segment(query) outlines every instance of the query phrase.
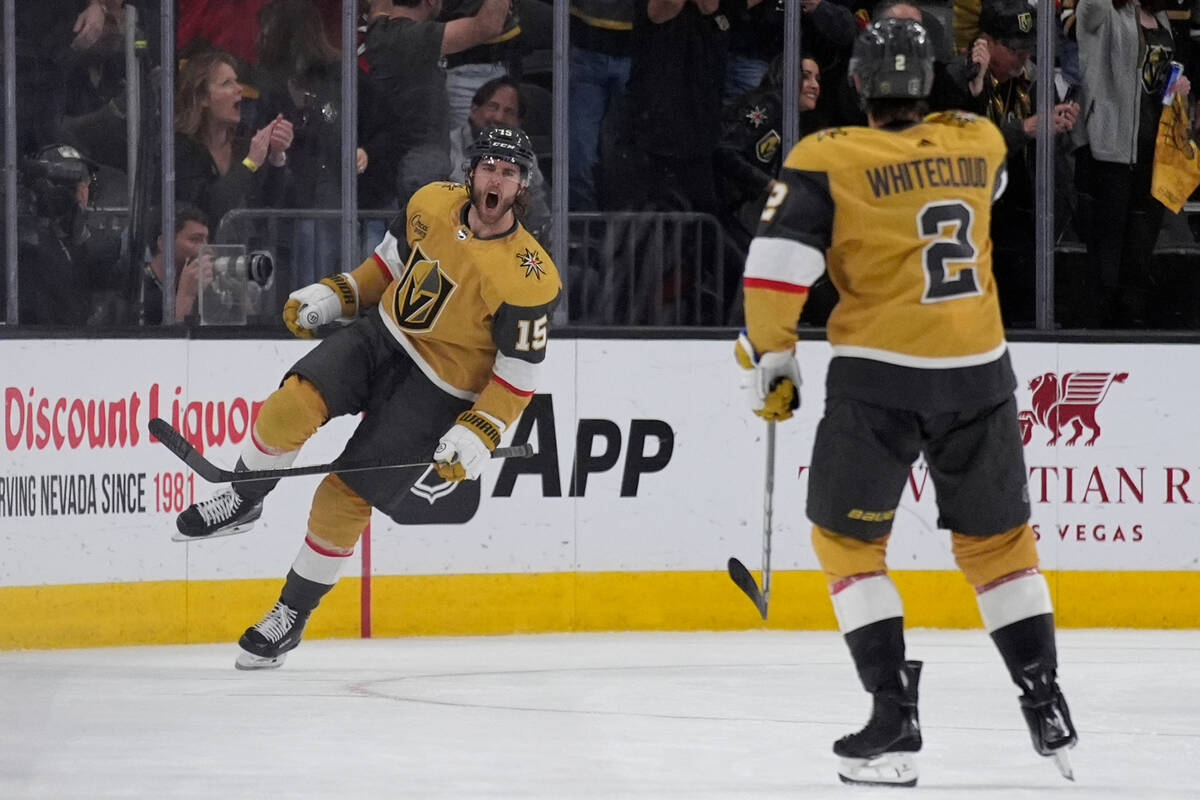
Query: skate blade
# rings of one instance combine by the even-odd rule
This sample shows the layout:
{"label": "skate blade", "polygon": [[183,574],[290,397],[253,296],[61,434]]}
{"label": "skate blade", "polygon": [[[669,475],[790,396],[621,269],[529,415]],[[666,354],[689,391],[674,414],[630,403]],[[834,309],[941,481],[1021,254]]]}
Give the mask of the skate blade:
{"label": "skate blade", "polygon": [[1071,781],[1075,780],[1072,767],[1067,750],[1067,748],[1062,748],[1053,752],[1050,756],[1054,761],[1055,765],[1063,777]]}
{"label": "skate blade", "polygon": [[194,542],[201,541],[239,534],[249,531],[254,527],[254,522],[245,524],[237,525],[222,529],[210,534],[201,536],[190,536],[183,534],[177,530],[172,535],[171,540],[177,542]]}
{"label": "skate blade", "polygon": [[238,655],[235,661],[235,668],[244,671],[268,669],[276,669],[283,665],[286,658],[286,653],[273,657],[263,657],[252,654],[243,650]]}
{"label": "skate blade", "polygon": [[917,770],[914,754],[909,752],[890,752],[868,759],[841,757],[837,775],[843,783],[853,785],[903,787],[914,787],[917,783]]}

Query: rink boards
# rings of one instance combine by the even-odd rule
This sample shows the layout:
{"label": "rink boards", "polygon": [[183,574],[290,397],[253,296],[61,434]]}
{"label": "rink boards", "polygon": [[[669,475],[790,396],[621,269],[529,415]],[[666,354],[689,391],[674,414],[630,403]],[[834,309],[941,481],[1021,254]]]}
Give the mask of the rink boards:
{"label": "rink boards", "polygon": [[[762,547],[764,424],[745,411],[728,341],[558,339],[550,345],[542,388],[504,443],[535,443],[537,457],[491,465],[479,483],[451,487],[426,474],[406,499],[410,524],[397,524],[377,513],[347,572],[309,627],[314,636],[501,633],[517,631],[738,629],[761,624],[752,606],[724,574],[730,555],[757,569]],[[232,466],[260,402],[311,343],[283,341],[0,340],[4,418],[0,499],[0,648],[225,640],[236,635],[270,605],[303,537],[316,476],[285,480],[268,499],[263,519],[251,534],[186,545],[169,541],[177,508],[213,490],[145,432],[152,415],[175,423],[218,464]],[[1013,343],[1035,528],[1061,626],[1195,627],[1200,619],[1200,461],[1195,403],[1200,345]],[[828,344],[806,341],[799,346],[804,402],[795,419],[778,426],[770,627],[831,629],[834,619],[811,547],[804,507],[812,435],[821,411]],[[923,463],[916,464],[897,514],[889,560],[912,626],[961,627],[979,624],[971,591],[953,567],[947,532],[937,529],[932,485]],[[355,420],[332,420],[306,447],[299,464],[332,461]]]}

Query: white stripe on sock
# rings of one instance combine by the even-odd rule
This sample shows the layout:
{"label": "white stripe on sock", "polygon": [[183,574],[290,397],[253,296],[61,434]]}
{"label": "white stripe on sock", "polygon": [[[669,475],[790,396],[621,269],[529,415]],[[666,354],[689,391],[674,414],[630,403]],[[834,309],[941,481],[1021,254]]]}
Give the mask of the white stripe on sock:
{"label": "white stripe on sock", "polygon": [[334,585],[337,581],[341,569],[353,551],[341,554],[323,548],[319,550],[306,538],[292,566],[297,575],[313,582],[325,585]]}
{"label": "white stripe on sock", "polygon": [[903,616],[903,606],[899,593],[891,579],[885,572],[856,579],[852,578],[840,581],[831,594],[835,614],[840,630],[844,634],[882,620]]}
{"label": "white stripe on sock", "polygon": [[240,455],[247,468],[254,470],[286,468],[292,466],[300,452],[299,448],[291,451],[279,452],[274,452],[259,441],[256,432],[247,438]]}
{"label": "white stripe on sock", "polygon": [[977,602],[985,628],[989,633],[1023,619],[1054,612],[1047,584],[1041,572],[1033,571],[1010,580],[997,582],[977,595]]}

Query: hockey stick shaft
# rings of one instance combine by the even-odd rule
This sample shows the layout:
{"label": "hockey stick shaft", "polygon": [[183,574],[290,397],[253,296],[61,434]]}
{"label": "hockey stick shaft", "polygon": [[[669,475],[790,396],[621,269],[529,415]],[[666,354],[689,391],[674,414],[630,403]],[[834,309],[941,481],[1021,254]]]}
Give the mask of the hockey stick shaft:
{"label": "hockey stick shaft", "polygon": [[762,616],[766,619],[771,587],[771,565],[773,498],[775,467],[776,424],[773,420],[767,422],[766,445],[766,459],[764,485],[763,516],[762,592],[763,599]]}
{"label": "hockey stick shaft", "polygon": [[728,572],[732,580],[755,605],[763,619],[767,620],[771,575],[771,546],[775,453],[775,423],[769,420],[767,424],[766,444],[767,448],[763,508],[764,513],[763,536],[762,585],[761,589],[748,568],[738,559],[731,557],[727,565]]}
{"label": "hockey stick shaft", "polygon": [[[190,468],[208,482],[214,483],[263,481],[317,474],[343,473],[384,469],[397,469],[429,466],[431,462],[393,463],[382,461],[339,464],[337,462],[286,468],[244,471],[226,470],[212,463],[193,447],[180,432],[159,417],[149,421],[148,429],[157,439]],[[492,453],[492,458],[523,458],[534,454],[533,446],[527,443],[509,447],[497,447]]]}

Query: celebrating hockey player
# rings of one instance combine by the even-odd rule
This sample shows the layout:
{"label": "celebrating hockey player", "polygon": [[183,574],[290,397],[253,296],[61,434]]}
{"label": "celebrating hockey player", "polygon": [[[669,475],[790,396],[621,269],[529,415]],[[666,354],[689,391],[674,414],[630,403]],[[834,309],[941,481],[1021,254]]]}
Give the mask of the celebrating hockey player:
{"label": "celebrating hockey player", "polygon": [[[467,185],[444,182],[427,185],[413,195],[404,214],[396,217],[371,257],[351,272],[334,275],[292,293],[283,310],[285,324],[298,336],[309,337],[323,324],[357,318],[300,359],[263,405],[237,466],[238,472],[291,467],[303,443],[332,416],[364,414],[339,461],[411,463],[430,458],[444,480],[477,479],[505,430],[522,412],[536,388],[547,344],[548,325],[562,288],[555,266],[516,217],[534,158],[528,136],[516,129],[488,128],[468,148]],[[425,469],[418,468],[359,471],[328,475],[315,491],[305,539],[275,606],[240,638],[236,666],[243,669],[278,667],[298,644],[310,614],[333,585],[368,522],[372,506],[395,518],[401,500]],[[247,531],[262,514],[263,498],[278,481],[234,481],[230,487],[178,515],[176,540],[197,540]]]}
{"label": "celebrating hockey player", "polygon": [[1071,777],[1066,751],[1077,738],[1057,677],[1055,631],[1050,593],[1038,566],[1014,393],[1016,382],[1008,355],[992,271],[989,229],[992,202],[1005,188],[1005,146],[999,130],[988,120],[953,111],[925,117],[933,73],[932,45],[919,22],[886,18],[867,27],[856,42],[849,70],[867,111],[869,126],[828,130],[806,137],[793,149],[763,210],[744,270],[746,328],[735,349],[753,410],[769,421],[787,420],[798,405],[800,378],[795,354],[796,324],[809,288],[827,269],[840,297],[827,323],[833,354],[826,380],[826,407],[815,436],[807,500],[814,549],[827,579],[835,616],[874,711],[864,728],[833,743],[845,783],[916,785],[915,754],[923,744],[917,715],[921,662],[906,660],[902,603],[885,565],[887,543],[910,466],[923,453],[935,486],[940,526],[950,530],[955,561],[975,590],[982,619],[1021,694],[1019,701],[1037,753],[1053,757],[1065,776]]}

